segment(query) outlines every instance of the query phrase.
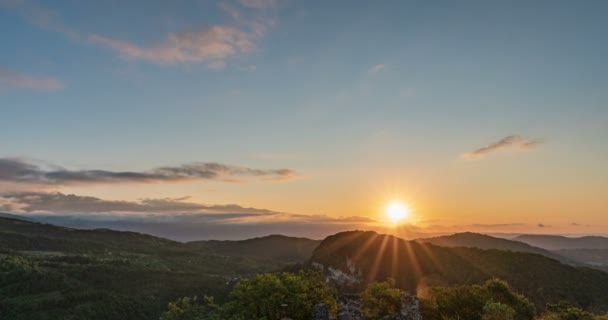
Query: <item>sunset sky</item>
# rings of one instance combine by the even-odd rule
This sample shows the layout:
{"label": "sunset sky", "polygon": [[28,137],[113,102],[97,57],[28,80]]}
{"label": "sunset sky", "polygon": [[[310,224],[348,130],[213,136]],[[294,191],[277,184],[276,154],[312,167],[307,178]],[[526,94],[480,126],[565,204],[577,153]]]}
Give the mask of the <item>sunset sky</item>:
{"label": "sunset sky", "polygon": [[[274,233],[319,237],[341,229],[365,228],[417,234],[463,231],[514,233],[608,234],[608,6],[607,1],[315,1],[275,0],[179,1],[60,1],[0,0],[0,212],[43,216],[67,224],[87,226],[87,219],[126,229],[138,223],[163,236],[162,222],[189,226],[195,237],[236,238]],[[385,215],[385,206],[392,201],[404,203],[411,211],[401,226],[392,226]]]}

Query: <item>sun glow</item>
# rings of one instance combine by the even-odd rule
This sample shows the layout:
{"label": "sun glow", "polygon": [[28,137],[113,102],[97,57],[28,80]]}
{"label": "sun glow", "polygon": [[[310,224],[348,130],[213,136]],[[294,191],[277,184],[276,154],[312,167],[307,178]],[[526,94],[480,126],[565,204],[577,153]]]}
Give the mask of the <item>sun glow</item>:
{"label": "sun glow", "polygon": [[408,218],[410,211],[409,207],[405,204],[397,201],[394,201],[387,204],[385,208],[385,213],[387,217],[392,223],[396,224]]}

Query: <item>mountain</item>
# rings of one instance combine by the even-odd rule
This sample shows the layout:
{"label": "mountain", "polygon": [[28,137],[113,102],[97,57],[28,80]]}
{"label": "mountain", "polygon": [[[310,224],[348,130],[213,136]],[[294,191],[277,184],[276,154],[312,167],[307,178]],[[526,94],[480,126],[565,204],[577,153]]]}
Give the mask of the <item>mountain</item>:
{"label": "mountain", "polygon": [[554,251],[558,254],[573,260],[579,261],[586,264],[594,267],[608,272],[608,249],[567,249],[561,250]]}
{"label": "mountain", "polygon": [[[274,271],[294,262],[302,262],[306,259],[298,260],[317,243],[312,240],[278,236],[235,242],[215,242],[203,244],[186,244],[135,232],[124,232],[105,229],[81,230],[17,219],[0,217],[0,319],[136,319],[157,319],[169,302],[183,296],[212,295],[220,302],[226,299],[235,279],[257,273]],[[272,254],[267,251],[275,251],[283,254]]]}
{"label": "mountain", "polygon": [[315,248],[319,245],[321,241],[305,238],[289,237],[281,235],[270,235],[268,236],[238,241],[220,241],[214,240],[187,242],[188,246],[205,253],[222,255],[235,256],[263,259],[280,263],[299,263],[304,262],[310,258]]}
{"label": "mountain", "polygon": [[530,245],[552,251],[566,249],[608,249],[608,237],[593,236],[577,237],[569,237],[554,235],[520,235],[512,240],[524,242]]}
{"label": "mountain", "polygon": [[539,254],[460,247],[449,248],[415,241],[407,241],[393,236],[378,234],[374,232],[353,231],[336,234],[325,239],[314,252],[310,262],[312,266],[323,269],[329,277],[347,289],[358,290],[367,283],[392,277],[400,288],[412,292],[423,292],[425,287],[476,284],[497,277],[506,281],[540,307],[563,300],[572,301],[585,308],[596,311],[608,311],[608,303],[605,299],[608,294],[608,273],[586,268],[573,267]]}
{"label": "mountain", "polygon": [[23,220],[30,221],[34,221],[34,219],[30,219],[30,218],[18,215],[16,215],[8,213],[0,212],[0,218],[7,218]]}
{"label": "mountain", "polygon": [[63,227],[10,217],[0,217],[0,248],[22,251],[55,251],[75,253],[99,253],[117,250],[128,252],[137,252],[142,253],[161,250],[178,251],[183,251],[187,248],[181,243],[140,233],[115,231],[107,229],[83,230]]}
{"label": "mountain", "polygon": [[538,254],[561,261],[565,263],[574,263],[574,259],[570,259],[545,249],[535,247],[523,242],[494,237],[483,234],[468,232],[430,238],[417,239],[418,242],[429,243],[439,246],[448,247],[466,247],[484,249],[494,249],[508,251],[533,253]]}

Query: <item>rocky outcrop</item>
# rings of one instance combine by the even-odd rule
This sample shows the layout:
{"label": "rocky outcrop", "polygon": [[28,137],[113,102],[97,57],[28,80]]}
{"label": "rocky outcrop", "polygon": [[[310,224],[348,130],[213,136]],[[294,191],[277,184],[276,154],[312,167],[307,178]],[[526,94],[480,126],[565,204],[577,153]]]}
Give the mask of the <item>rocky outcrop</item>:
{"label": "rocky outcrop", "polygon": [[418,299],[414,296],[406,293],[401,297],[401,306],[398,314],[383,317],[381,320],[422,320],[422,316],[421,316],[419,303]]}
{"label": "rocky outcrop", "polygon": [[314,306],[313,315],[311,319],[312,320],[330,320],[329,308],[327,304],[322,303],[320,303]]}
{"label": "rocky outcrop", "polygon": [[[382,318],[379,320],[422,320],[419,303],[418,299],[414,296],[406,293],[401,298],[401,306],[399,312],[393,315],[389,315]],[[362,313],[358,295],[344,295],[339,298],[338,314],[336,320],[365,320]],[[311,320],[330,320],[329,306],[325,304],[321,303],[315,306]]]}
{"label": "rocky outcrop", "polygon": [[339,298],[339,305],[337,317],[337,320],[364,320],[361,310],[360,303],[358,295],[345,295]]}

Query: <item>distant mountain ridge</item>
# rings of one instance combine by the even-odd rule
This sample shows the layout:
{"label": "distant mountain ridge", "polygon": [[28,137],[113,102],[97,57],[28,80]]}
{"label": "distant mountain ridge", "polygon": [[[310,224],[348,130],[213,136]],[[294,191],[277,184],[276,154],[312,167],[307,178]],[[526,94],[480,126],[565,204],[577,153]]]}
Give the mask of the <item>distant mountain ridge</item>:
{"label": "distant mountain ridge", "polygon": [[557,250],[584,249],[608,249],[608,237],[595,236],[573,237],[568,237],[556,235],[520,235],[512,240],[524,242],[530,245],[552,251]]}
{"label": "distant mountain ridge", "polygon": [[539,254],[551,258],[567,263],[575,263],[575,261],[571,259],[545,249],[532,246],[524,242],[495,237],[483,234],[470,232],[464,232],[454,234],[429,238],[417,239],[416,241],[427,243],[431,243],[435,245],[447,247],[464,247],[484,249],[486,250],[491,249],[504,250],[518,252],[523,252]]}
{"label": "distant mountain ridge", "polygon": [[183,251],[184,245],[178,242],[141,233],[100,229],[89,230],[75,229],[10,217],[0,217],[0,248],[23,251],[57,251],[78,253],[83,252],[102,252],[110,250],[121,250],[131,252],[147,252],[162,249]]}
{"label": "distant mountain ridge", "polygon": [[279,260],[285,263],[297,263],[306,261],[310,258],[314,250],[321,242],[320,240],[313,240],[306,238],[294,237],[290,237],[282,235],[271,235],[267,236],[244,240],[232,241],[224,240],[226,241],[210,240],[188,242],[186,245],[202,252],[224,255],[263,258],[273,260]]}
{"label": "distant mountain ridge", "polygon": [[428,286],[443,285],[456,285],[480,283],[496,277],[507,281],[517,290],[525,294],[538,306],[544,306],[548,303],[555,303],[561,300],[570,300],[585,308],[601,311],[608,310],[608,303],[605,299],[608,294],[608,273],[587,268],[579,268],[563,264],[556,260],[537,254],[510,251],[490,250],[462,247],[441,247],[433,244],[415,241],[407,241],[393,236],[379,234],[374,232],[350,231],[327,237],[314,252],[311,261],[312,265],[323,269],[330,279],[339,279],[348,286],[362,286],[371,281],[383,280],[389,277],[394,278],[399,287],[410,292],[418,292]]}

